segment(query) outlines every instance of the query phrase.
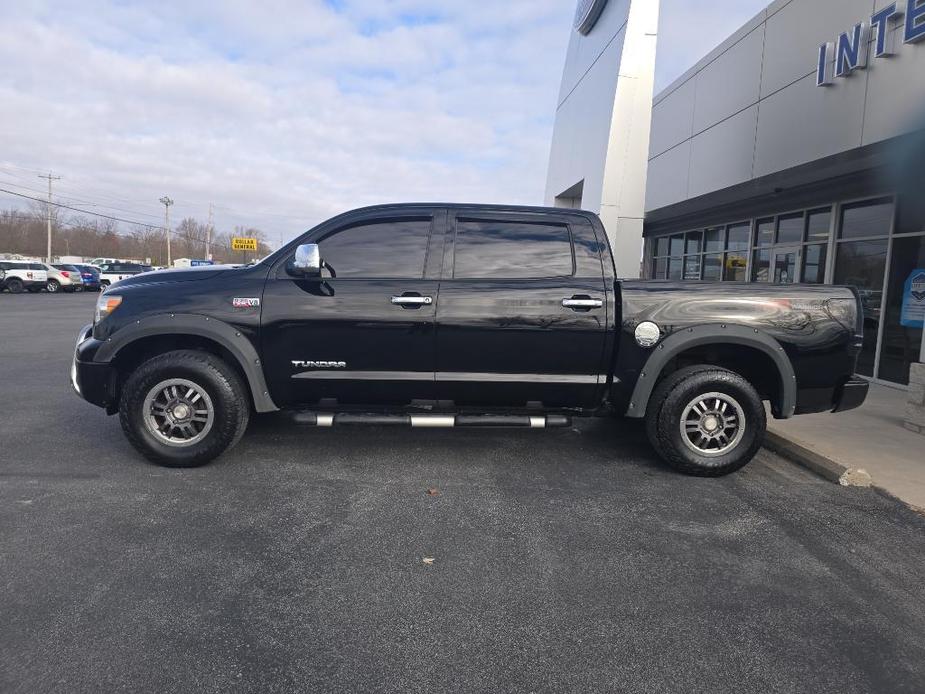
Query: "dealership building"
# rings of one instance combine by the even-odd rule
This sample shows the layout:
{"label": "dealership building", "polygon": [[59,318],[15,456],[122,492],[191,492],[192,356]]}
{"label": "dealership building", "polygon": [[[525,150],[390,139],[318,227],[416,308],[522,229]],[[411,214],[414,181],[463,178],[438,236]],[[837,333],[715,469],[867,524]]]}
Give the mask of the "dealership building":
{"label": "dealership building", "polygon": [[[649,52],[658,0],[584,0],[579,6],[560,95],[546,194],[547,203],[599,211],[618,256],[618,274],[668,280],[752,283],[831,283],[857,286],[865,307],[865,346],[857,369],[870,378],[893,384],[908,384],[911,364],[925,360],[922,325],[925,306],[925,0],[776,0],[660,93],[643,94],[655,68]],[[646,137],[647,153],[640,154],[639,137]]]}

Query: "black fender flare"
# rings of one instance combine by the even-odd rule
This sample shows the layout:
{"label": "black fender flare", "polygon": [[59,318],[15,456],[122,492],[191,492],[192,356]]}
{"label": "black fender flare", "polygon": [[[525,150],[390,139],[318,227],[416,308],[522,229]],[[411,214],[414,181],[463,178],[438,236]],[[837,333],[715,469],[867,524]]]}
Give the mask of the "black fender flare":
{"label": "black fender flare", "polygon": [[246,378],[253,398],[255,410],[259,413],[271,412],[280,410],[270,396],[258,353],[241,331],[222,321],[196,314],[171,314],[153,316],[139,320],[118,330],[99,347],[94,358],[95,362],[110,363],[122,349],[143,338],[168,334],[181,335],[193,335],[211,340],[221,345],[234,357]]}
{"label": "black fender flare", "polygon": [[645,416],[648,403],[659,377],[667,364],[680,353],[691,348],[713,344],[734,344],[757,349],[769,356],[777,367],[781,386],[780,419],[791,418],[795,412],[797,396],[797,380],[792,364],[782,345],[773,337],[762,331],[742,325],[716,324],[707,324],[682,329],[661,341],[648,358],[636,383],[625,416],[632,418],[641,418]]}

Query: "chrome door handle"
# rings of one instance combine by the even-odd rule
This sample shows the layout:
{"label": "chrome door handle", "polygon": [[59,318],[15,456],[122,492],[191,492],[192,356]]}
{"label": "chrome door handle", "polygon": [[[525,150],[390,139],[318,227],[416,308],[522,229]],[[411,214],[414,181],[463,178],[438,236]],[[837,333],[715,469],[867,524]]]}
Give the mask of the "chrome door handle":
{"label": "chrome door handle", "polygon": [[416,306],[431,305],[433,302],[433,298],[429,296],[391,296],[391,304],[402,306]]}
{"label": "chrome door handle", "polygon": [[584,309],[599,308],[603,307],[603,300],[599,299],[586,299],[568,298],[562,300],[562,306],[568,308],[582,308]]}

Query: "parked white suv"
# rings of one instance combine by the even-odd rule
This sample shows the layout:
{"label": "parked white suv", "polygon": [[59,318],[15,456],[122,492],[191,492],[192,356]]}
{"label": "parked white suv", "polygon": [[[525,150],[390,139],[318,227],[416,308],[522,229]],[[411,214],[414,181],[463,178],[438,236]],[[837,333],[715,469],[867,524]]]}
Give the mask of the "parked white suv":
{"label": "parked white suv", "polygon": [[142,273],[151,271],[151,267],[135,263],[115,262],[117,263],[105,263],[99,266],[101,290],[105,291],[110,285],[125,278],[134,276]]}
{"label": "parked white suv", "polygon": [[0,268],[5,272],[5,277],[0,285],[0,290],[6,289],[15,294],[27,290],[31,292],[36,292],[46,288],[47,280],[47,271],[42,263],[22,261],[0,261]]}

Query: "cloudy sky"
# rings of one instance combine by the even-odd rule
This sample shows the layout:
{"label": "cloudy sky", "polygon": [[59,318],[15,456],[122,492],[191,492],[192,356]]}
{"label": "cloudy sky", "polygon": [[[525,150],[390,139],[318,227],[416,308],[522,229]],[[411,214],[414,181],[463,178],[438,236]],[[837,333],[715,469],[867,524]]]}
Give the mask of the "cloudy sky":
{"label": "cloudy sky", "polygon": [[[541,203],[556,99],[575,0],[511,0],[493,3],[464,0],[219,0],[132,2],[120,0],[45,1],[0,2],[0,188],[35,196],[47,185],[36,174],[50,169],[64,178],[55,184],[59,199],[76,207],[153,224],[163,218],[158,198],[167,193],[176,201],[171,215],[207,218],[209,201],[214,202],[218,229],[256,224],[277,243],[344,209],[386,201],[428,200]],[[767,0],[662,0],[657,83],[663,87],[767,4]],[[0,207],[22,206],[25,201],[0,192]]]}

